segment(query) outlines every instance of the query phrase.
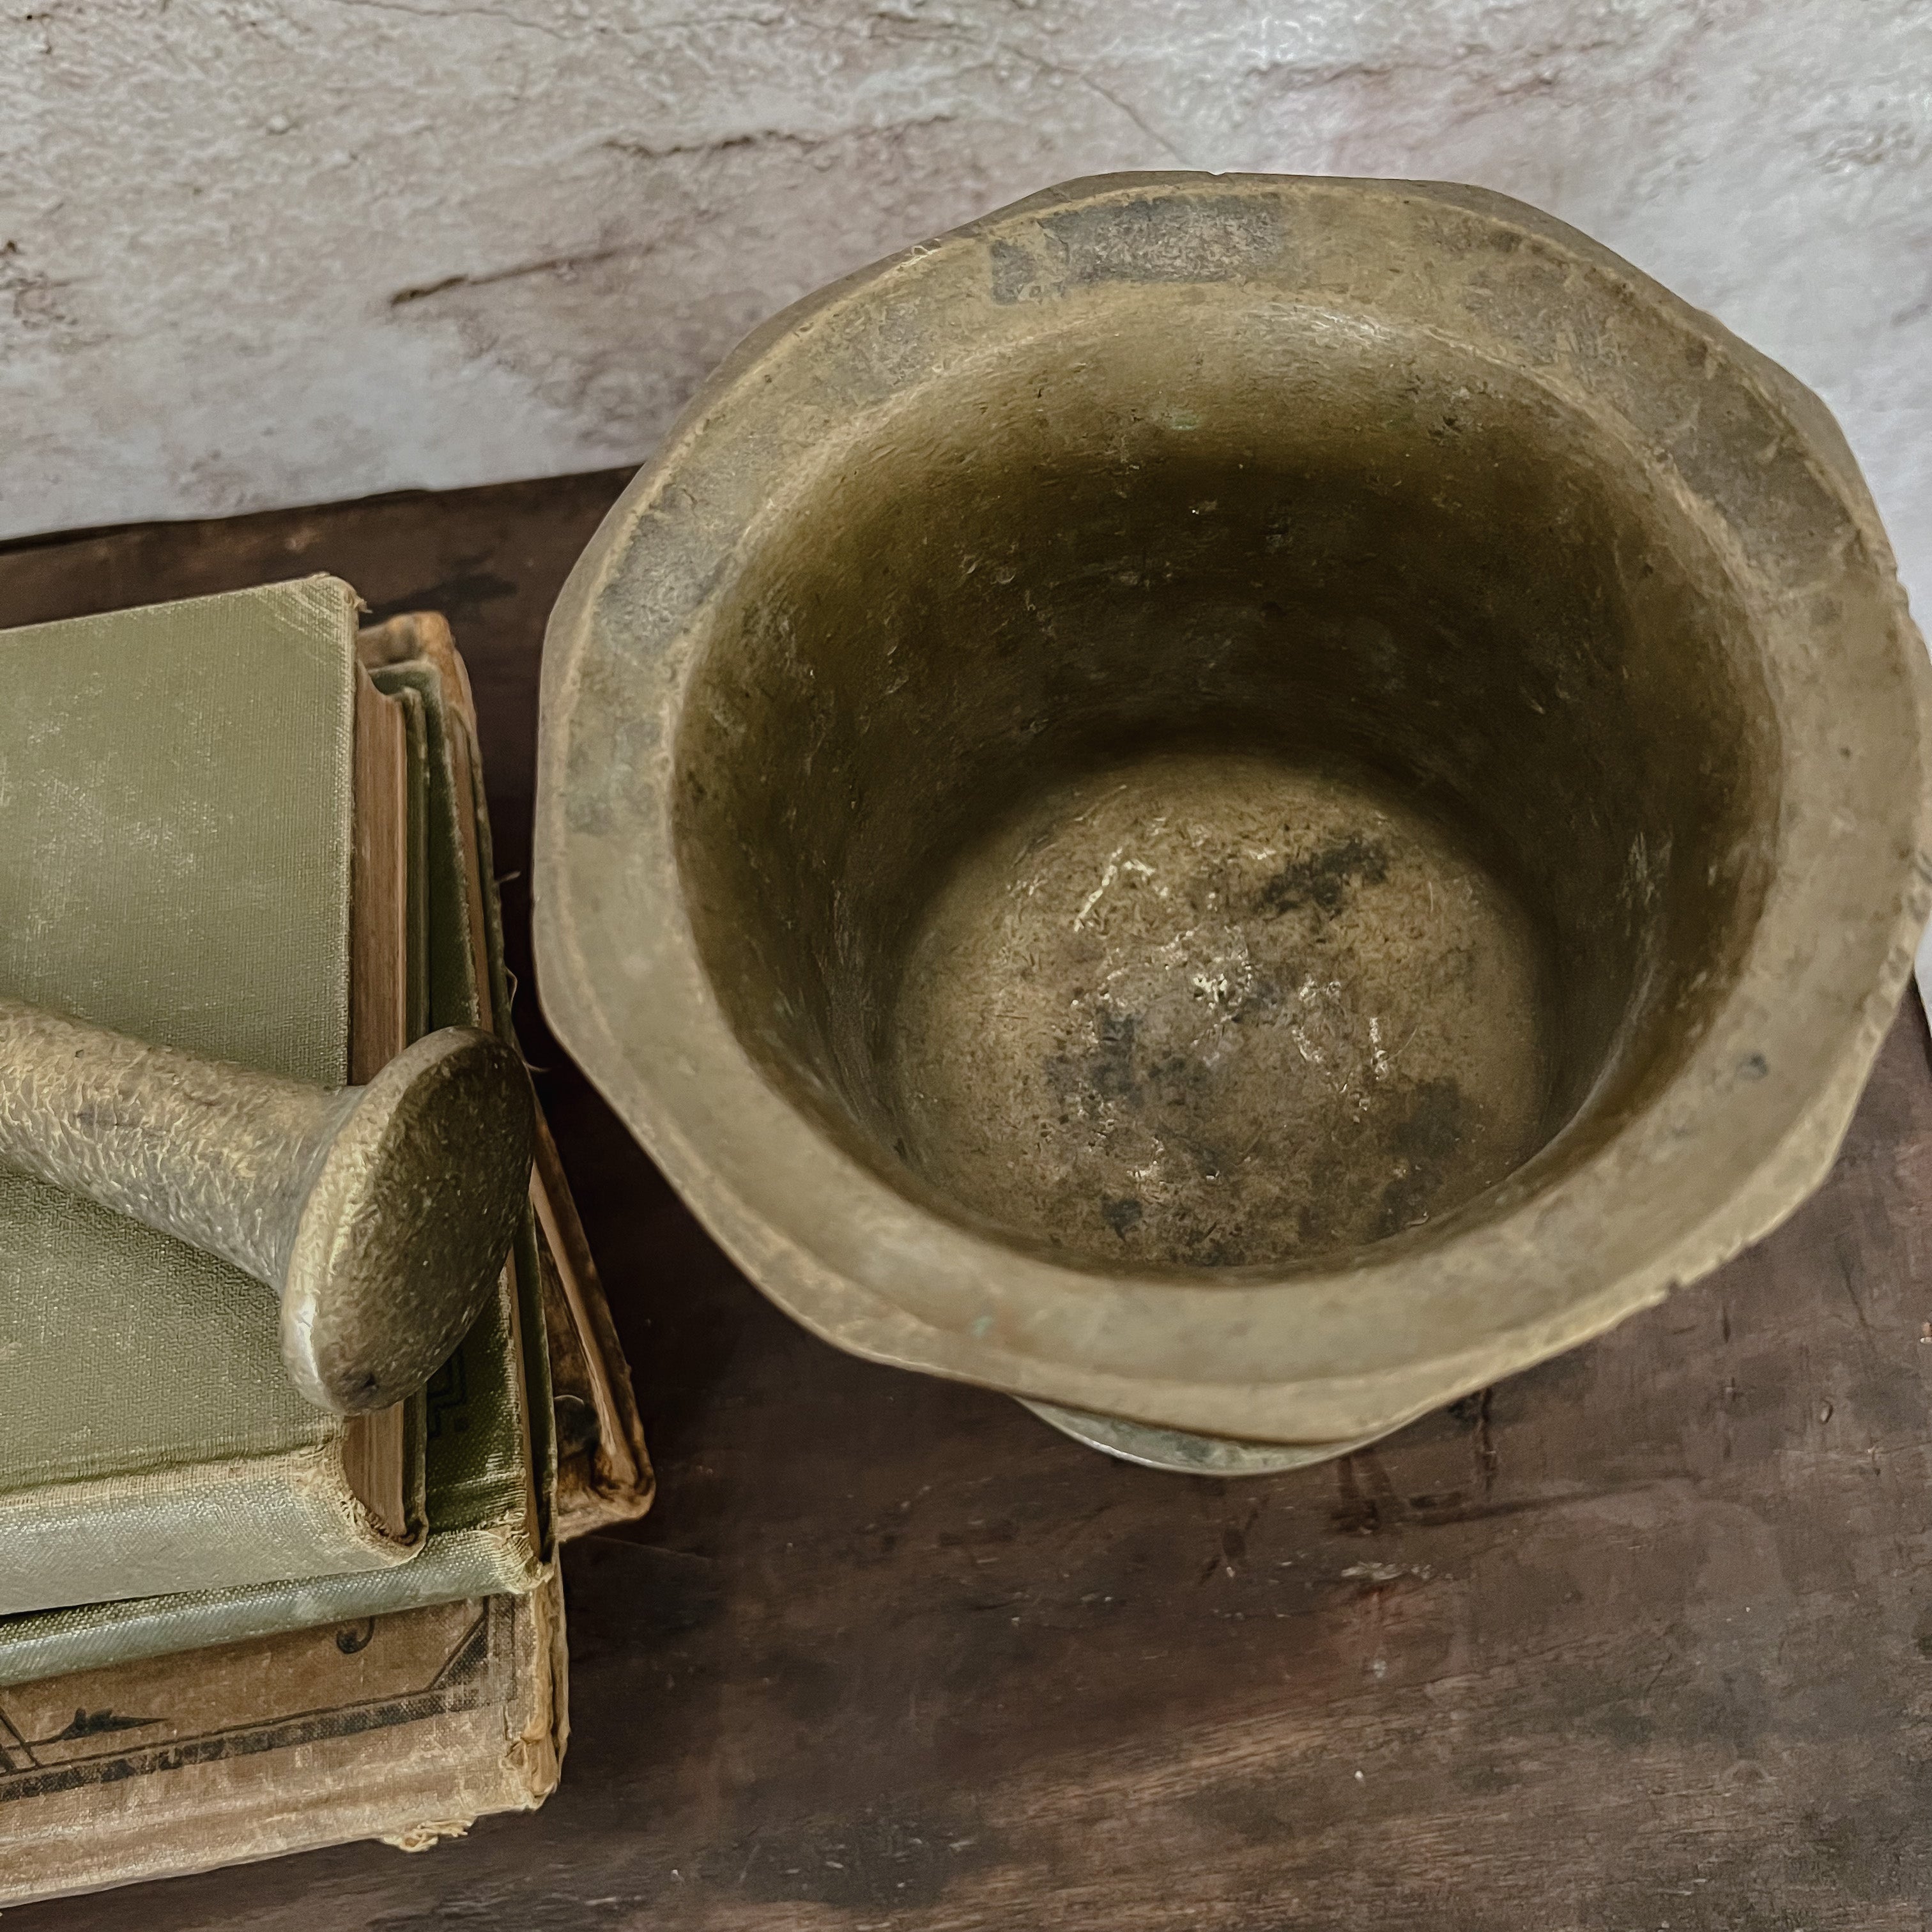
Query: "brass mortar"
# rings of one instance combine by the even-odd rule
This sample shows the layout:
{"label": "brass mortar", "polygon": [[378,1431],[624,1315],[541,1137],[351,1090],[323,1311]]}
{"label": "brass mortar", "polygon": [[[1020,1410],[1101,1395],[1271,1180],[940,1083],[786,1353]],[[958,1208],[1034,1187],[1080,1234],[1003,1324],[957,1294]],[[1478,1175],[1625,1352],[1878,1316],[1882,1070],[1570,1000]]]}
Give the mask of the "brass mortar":
{"label": "brass mortar", "polygon": [[1472,188],[1377,181],[1148,173],[1072,183],[889,259],[792,307],[740,346],[608,517],[556,608],[544,662],[535,890],[541,990],[554,1028],[738,1264],[814,1333],[865,1356],[1006,1390],[1112,1452],[1179,1468],[1274,1467],[1339,1451],[1601,1331],[1766,1233],[1825,1176],[1906,977],[1928,909],[1927,666],[1872,505],[1829,414],[1786,373],[1603,248],[1532,208]]}

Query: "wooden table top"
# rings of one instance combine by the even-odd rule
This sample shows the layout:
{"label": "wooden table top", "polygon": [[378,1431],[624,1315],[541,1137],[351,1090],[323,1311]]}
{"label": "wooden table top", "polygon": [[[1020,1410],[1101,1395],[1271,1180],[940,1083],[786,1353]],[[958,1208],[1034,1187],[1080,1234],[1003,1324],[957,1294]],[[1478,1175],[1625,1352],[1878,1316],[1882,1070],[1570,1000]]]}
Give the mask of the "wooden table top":
{"label": "wooden table top", "polygon": [[[1438,1932],[1882,1932],[1932,1923],[1932,1078],[1916,1002],[1898,1023],[1829,1184],[1769,1240],[1606,1337],[1328,1466],[1233,1482],[1136,1472],[1066,1442],[1004,1397],[858,1363],[806,1336],[736,1275],[544,1033],[526,992],[518,1013],[632,1360],[662,1488],[648,1520],[567,1550],[572,1732],[561,1790],[537,1815],[493,1819],[423,1856],[364,1845],[9,1913],[9,1931],[263,1931],[878,1932],[1308,1932],[1414,1924]],[[526,864],[542,626],[556,587],[624,478],[608,475],[0,548],[0,625],[334,570],[382,612],[434,607],[448,614],[476,682],[500,863]],[[506,886],[513,963],[528,988],[526,883]]]}

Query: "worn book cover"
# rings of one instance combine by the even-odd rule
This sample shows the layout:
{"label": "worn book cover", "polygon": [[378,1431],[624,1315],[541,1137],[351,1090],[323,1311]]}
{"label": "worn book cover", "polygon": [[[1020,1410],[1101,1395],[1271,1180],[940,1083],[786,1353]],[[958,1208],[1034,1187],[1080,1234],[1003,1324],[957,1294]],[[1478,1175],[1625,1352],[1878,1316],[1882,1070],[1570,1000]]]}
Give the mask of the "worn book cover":
{"label": "worn book cover", "polygon": [[554,1577],[524,1597],[476,1599],[344,1622],[0,1690],[0,1906],[202,1870],[364,1838],[421,1850],[488,1813],[535,1808],[556,1785],[568,1730],[566,1668],[560,1587]]}
{"label": "worn book cover", "polygon": [[[655,1486],[628,1366],[553,1136],[539,1114],[537,1152],[531,1187],[553,1383],[558,1463],[556,1533],[560,1540],[643,1515],[650,1508]],[[361,632],[358,650],[371,668],[422,663],[434,668],[455,740],[456,782],[467,790],[477,828],[476,871],[491,999],[497,1022],[514,1045],[511,992],[504,970],[500,920],[475,706],[468,675],[447,622],[439,613],[400,615]]]}
{"label": "worn book cover", "polygon": [[[496,1300],[424,1392],[427,1540],[406,1571],[341,1574],[220,1590],[173,1592],[0,1618],[0,1684],[453,1598],[531,1589],[544,1576],[555,1534],[550,1520],[557,1463],[544,1328],[544,1286],[533,1216],[528,1216]],[[376,678],[410,704],[428,753],[425,886],[429,1019],[433,1024],[496,1024],[493,985],[501,986],[500,931],[477,830],[465,724],[447,698],[441,673],[414,662],[379,668]]]}
{"label": "worn book cover", "polygon": [[540,1232],[538,1252],[550,1357],[558,1461],[556,1533],[561,1541],[645,1514],[654,1498],[655,1486],[627,1361],[548,1124],[538,1114],[538,1156],[532,1190]]}
{"label": "worn book cover", "polygon": [[[405,742],[394,706],[360,705],[354,593],[334,578],[314,579],[0,634],[0,987],[142,1036],[332,1087],[351,1077],[358,836],[357,773],[400,799]],[[344,1420],[304,1402],[280,1367],[274,1298],[229,1264],[26,1177],[0,1174],[0,1611],[404,1567],[421,1544],[418,1438],[404,1414]],[[385,864],[390,938],[398,944],[393,867]]]}
{"label": "worn book cover", "polygon": [[[554,1568],[533,1592],[319,1622],[316,1628],[84,1670],[0,1691],[0,1904],[90,1889],[368,1836],[418,1850],[489,1811],[536,1805],[556,1783],[566,1726],[562,1603]],[[535,1298],[556,1372],[552,1390],[558,1466],[553,1522],[561,1536],[640,1513],[651,1499],[651,1479],[628,1372],[554,1144],[543,1128],[530,1231],[542,1292]],[[458,659],[436,687],[464,740],[448,764],[469,793],[475,823],[468,842],[452,842],[446,816],[439,836],[462,856],[472,980],[488,998],[476,1010],[506,1026],[509,1006],[466,682]],[[427,734],[422,688],[406,681],[395,693],[420,772]],[[426,877],[427,806],[418,799],[406,816],[416,877]],[[158,1642],[209,1626],[162,1615],[148,1634]],[[421,662],[413,632],[389,626],[390,656]]]}

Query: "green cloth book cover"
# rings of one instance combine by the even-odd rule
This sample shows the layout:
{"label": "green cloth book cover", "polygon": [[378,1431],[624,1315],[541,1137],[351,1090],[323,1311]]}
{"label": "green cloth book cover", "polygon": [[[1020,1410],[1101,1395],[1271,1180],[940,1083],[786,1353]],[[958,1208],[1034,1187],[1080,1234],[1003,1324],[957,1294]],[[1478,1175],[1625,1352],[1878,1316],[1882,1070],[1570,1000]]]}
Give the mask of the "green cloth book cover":
{"label": "green cloth book cover", "polygon": [[[556,1462],[540,1284],[532,1231],[527,1216],[500,1297],[426,1392],[428,1538],[421,1555],[405,1568],[380,1574],[349,1573],[242,1588],[184,1592],[0,1618],[0,1684],[332,1622],[350,1622],[399,1608],[533,1587],[547,1571]],[[423,860],[417,906],[429,956],[420,965],[431,1025],[488,1021],[508,1036],[508,1011],[485,811],[474,776],[480,769],[467,725],[430,664],[406,664],[377,670],[378,685],[410,702],[412,758],[426,766],[411,795],[421,799],[427,824],[412,852]],[[484,959],[478,960],[467,890],[473,876],[484,918]]]}
{"label": "green cloth book cover", "polygon": [[[355,593],[335,579],[317,578],[0,634],[0,987],[129,1034],[330,1087],[348,1078],[357,665]],[[226,1264],[25,1177],[0,1172],[0,1607],[7,1610],[397,1567],[416,1553],[420,1530],[382,1523],[353,1486],[351,1424],[305,1404],[281,1370],[273,1294]]]}

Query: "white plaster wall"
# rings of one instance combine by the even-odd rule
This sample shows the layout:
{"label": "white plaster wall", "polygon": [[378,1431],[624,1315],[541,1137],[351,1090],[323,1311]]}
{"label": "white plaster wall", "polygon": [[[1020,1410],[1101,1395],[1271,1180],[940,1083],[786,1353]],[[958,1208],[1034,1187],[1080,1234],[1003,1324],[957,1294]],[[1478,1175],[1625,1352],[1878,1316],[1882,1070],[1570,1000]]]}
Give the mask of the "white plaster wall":
{"label": "white plaster wall", "polygon": [[1461,178],[1526,196],[1600,237],[1789,364],[1838,410],[1880,495],[1922,610],[1932,599],[1932,3],[1909,0],[16,0],[0,34],[0,536],[566,472],[641,458],[702,374],[761,315],[842,271],[1059,178],[1132,166],[1327,171]]}

